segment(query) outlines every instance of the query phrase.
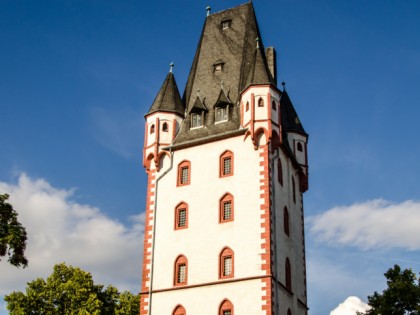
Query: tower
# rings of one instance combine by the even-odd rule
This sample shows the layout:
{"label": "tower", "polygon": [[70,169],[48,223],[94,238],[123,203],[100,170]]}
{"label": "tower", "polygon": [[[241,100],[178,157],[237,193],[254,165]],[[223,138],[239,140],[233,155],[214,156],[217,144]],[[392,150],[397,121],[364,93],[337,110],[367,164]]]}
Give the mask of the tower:
{"label": "tower", "polygon": [[252,2],[207,16],[182,99],[171,70],[146,116],[145,141],[143,159],[148,176],[141,304],[141,315],[229,314],[307,314],[305,250],[302,194],[308,189],[307,135],[285,89],[279,90],[276,81],[276,54],[274,48],[264,49],[253,6]]}

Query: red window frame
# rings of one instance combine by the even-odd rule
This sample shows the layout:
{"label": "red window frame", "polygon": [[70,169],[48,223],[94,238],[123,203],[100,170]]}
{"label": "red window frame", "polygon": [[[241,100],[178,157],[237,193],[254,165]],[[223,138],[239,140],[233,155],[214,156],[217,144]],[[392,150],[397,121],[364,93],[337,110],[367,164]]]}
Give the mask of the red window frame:
{"label": "red window frame", "polygon": [[[179,255],[175,261],[174,268],[174,286],[179,286],[186,285],[188,282],[188,262],[187,258],[183,255]],[[180,276],[181,267],[185,265],[185,273],[183,281],[181,279],[180,281],[181,274]]]}
{"label": "red window frame", "polygon": [[[188,204],[184,202],[182,202],[178,204],[175,209],[175,218],[174,223],[175,221],[175,227],[174,225],[175,230],[185,229],[188,228]],[[182,210],[185,211],[185,225],[181,226],[180,225],[180,214]]]}
{"label": "red window frame", "polygon": [[174,309],[173,313],[171,314],[174,315],[186,315],[186,313],[185,308],[181,305],[177,305]]}
{"label": "red window frame", "polygon": [[[234,253],[229,247],[225,247],[221,252],[219,256],[219,279],[223,279],[232,278],[234,277]],[[230,259],[230,264],[231,264],[230,268],[230,272],[229,274],[225,274],[226,266],[227,259]]]}
{"label": "red window frame", "polygon": [[[219,172],[219,176],[221,177],[225,177],[232,176],[234,173],[234,155],[232,151],[226,150],[220,157]],[[225,161],[227,160],[230,159],[230,173],[226,173],[225,170]]]}
{"label": "red window frame", "polygon": [[[221,223],[230,222],[234,220],[234,200],[233,196],[229,193],[225,193],[227,194],[223,195],[219,202],[219,223]],[[225,218],[225,211],[227,204],[230,204],[230,216],[229,218]]]}
{"label": "red window frame", "polygon": [[[190,184],[191,174],[191,165],[190,161],[185,160],[178,164],[178,171],[177,182],[177,186],[185,186]],[[185,181],[183,178],[183,170],[186,169],[187,169],[187,178]]]}
{"label": "red window frame", "polygon": [[234,308],[232,303],[227,299],[226,299],[222,301],[219,307],[219,315],[224,315],[228,314],[225,312],[230,311],[230,315],[234,315]]}

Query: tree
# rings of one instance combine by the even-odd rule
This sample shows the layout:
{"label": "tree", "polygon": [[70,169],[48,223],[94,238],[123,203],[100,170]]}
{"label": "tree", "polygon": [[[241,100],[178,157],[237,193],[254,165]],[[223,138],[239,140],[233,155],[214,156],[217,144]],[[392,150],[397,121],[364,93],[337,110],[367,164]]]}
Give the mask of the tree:
{"label": "tree", "polygon": [[78,268],[66,265],[63,263],[54,266],[54,271],[46,280],[39,278],[29,283],[26,289],[26,293],[20,292],[14,292],[4,298],[11,315],[24,315],[28,314],[41,315],[85,315],[89,314],[96,315],[138,315],[140,311],[140,295],[134,295],[127,291],[120,293],[114,286],[109,286],[104,289],[103,285],[94,284],[91,274]]}
{"label": "tree", "polygon": [[[394,265],[394,267],[390,269],[384,274],[387,279],[387,288],[380,294],[375,291],[373,295],[368,297],[368,303],[372,308],[363,314],[372,315],[420,315],[420,278],[417,279],[416,274],[410,269],[406,269],[402,270],[398,265]],[[360,315],[364,313],[357,313]]]}
{"label": "tree", "polygon": [[24,266],[22,267],[27,267],[28,261],[24,255],[26,247],[27,235],[25,228],[21,225],[17,219],[18,215],[11,205],[6,201],[10,195],[4,194],[0,194],[0,258],[9,255],[8,262],[17,267]]}

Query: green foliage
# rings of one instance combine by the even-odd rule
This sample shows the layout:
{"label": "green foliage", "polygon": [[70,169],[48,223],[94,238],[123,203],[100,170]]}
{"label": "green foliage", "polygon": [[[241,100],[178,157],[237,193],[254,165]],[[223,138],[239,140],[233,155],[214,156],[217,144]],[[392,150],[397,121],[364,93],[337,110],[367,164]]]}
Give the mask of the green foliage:
{"label": "green foliage", "polygon": [[28,283],[26,290],[26,294],[21,292],[14,292],[4,298],[11,315],[25,315],[29,314],[38,315],[108,315],[139,315],[139,307],[140,295],[135,295],[126,291],[120,294],[114,286],[108,286],[105,290],[103,285],[98,285],[94,284],[91,274],[80,269],[68,266],[63,263],[55,266],[52,274],[45,280],[40,278]]}
{"label": "green foliage", "polygon": [[[364,314],[373,315],[420,315],[420,278],[417,279],[416,274],[410,269],[406,269],[402,270],[398,265],[394,265],[394,267],[389,269],[384,275],[387,279],[387,288],[380,294],[376,292],[371,296],[368,296],[368,304],[373,308]],[[357,313],[360,315],[363,313]]]}
{"label": "green foliage", "polygon": [[22,266],[25,267],[28,265],[28,261],[24,255],[24,252],[26,248],[27,234],[25,228],[18,222],[17,218],[18,214],[13,208],[12,205],[6,202],[9,196],[6,194],[0,194],[0,258],[9,255],[8,262],[13,265],[18,267]]}

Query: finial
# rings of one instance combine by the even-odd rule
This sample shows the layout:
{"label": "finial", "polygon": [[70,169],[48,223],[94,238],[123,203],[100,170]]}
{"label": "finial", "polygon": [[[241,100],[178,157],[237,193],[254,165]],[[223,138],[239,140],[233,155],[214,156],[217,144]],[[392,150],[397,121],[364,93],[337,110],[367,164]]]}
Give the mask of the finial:
{"label": "finial", "polygon": [[260,40],[258,36],[256,39],[256,48],[259,48],[259,44]]}
{"label": "finial", "polygon": [[206,7],[207,12],[207,16],[209,16],[210,15],[211,7],[209,6]]}
{"label": "finial", "polygon": [[284,81],[280,84],[283,86],[283,91],[285,91],[285,87],[286,83]]}
{"label": "finial", "polygon": [[174,64],[172,61],[170,64],[170,73],[174,72],[173,71]]}

